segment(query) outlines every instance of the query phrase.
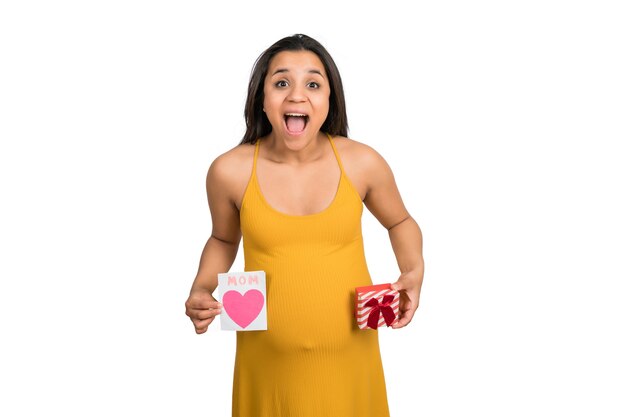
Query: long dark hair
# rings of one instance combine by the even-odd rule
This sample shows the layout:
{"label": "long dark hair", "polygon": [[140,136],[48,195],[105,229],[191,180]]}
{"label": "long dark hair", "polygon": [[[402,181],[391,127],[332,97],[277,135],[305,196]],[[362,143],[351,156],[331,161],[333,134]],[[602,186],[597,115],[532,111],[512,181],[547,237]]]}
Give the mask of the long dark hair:
{"label": "long dark hair", "polygon": [[314,52],[323,63],[330,84],[329,113],[320,130],[333,135],[347,136],[348,132],[347,116],[342,81],[336,65],[327,50],[316,40],[303,34],[295,34],[295,35],[283,38],[275,43],[262,53],[256,61],[251,74],[244,113],[246,124],[246,131],[240,144],[249,143],[254,144],[258,138],[268,135],[272,131],[272,127],[267,117],[263,111],[264,91],[264,82],[271,59],[278,53],[284,51],[298,51],[302,50]]}

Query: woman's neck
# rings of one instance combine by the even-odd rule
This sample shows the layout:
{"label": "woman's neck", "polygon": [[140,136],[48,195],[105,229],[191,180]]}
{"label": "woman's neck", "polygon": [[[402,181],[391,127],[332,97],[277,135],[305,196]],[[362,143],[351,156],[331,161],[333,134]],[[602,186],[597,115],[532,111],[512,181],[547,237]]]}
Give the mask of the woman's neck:
{"label": "woman's neck", "polygon": [[313,138],[302,138],[296,139],[282,138],[276,135],[272,132],[262,139],[266,153],[266,157],[276,162],[297,165],[312,162],[321,159],[325,152],[325,144],[328,140],[327,136],[319,130]]}

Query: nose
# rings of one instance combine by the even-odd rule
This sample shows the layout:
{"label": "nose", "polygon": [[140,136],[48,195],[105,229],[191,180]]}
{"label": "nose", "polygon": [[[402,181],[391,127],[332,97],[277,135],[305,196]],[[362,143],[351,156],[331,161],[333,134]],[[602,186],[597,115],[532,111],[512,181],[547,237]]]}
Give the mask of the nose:
{"label": "nose", "polygon": [[292,102],[301,102],[306,101],[306,95],[303,87],[295,85],[290,91],[288,96],[288,100]]}

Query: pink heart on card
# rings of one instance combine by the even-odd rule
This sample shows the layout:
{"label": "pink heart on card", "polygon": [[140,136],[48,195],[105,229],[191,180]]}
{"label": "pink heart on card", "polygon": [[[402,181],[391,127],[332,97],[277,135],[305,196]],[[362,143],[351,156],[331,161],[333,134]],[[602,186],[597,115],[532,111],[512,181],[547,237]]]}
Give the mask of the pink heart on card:
{"label": "pink heart on card", "polygon": [[262,293],[259,290],[253,289],[248,291],[243,295],[236,291],[228,291],[223,294],[222,303],[225,310],[230,318],[241,327],[245,328],[256,319],[263,307],[264,303],[264,298]]}

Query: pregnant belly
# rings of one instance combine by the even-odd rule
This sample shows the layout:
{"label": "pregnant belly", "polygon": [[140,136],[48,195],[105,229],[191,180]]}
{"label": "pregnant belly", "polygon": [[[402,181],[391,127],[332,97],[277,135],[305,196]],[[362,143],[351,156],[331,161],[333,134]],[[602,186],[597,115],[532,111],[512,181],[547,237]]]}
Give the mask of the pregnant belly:
{"label": "pregnant belly", "polygon": [[352,321],[351,311],[344,305],[338,306],[331,303],[322,303],[314,305],[306,303],[295,305],[285,306],[285,312],[277,309],[272,312],[273,325],[267,336],[268,347],[278,352],[286,353],[291,352],[295,353],[319,350],[331,351],[344,350],[349,342],[352,330]]}
{"label": "pregnant belly", "polygon": [[320,351],[331,352],[344,351],[350,347],[356,332],[360,331],[354,325],[353,300],[350,290],[346,288],[340,289],[334,288],[330,291],[320,289],[308,288],[306,295],[298,297],[289,287],[275,288],[268,292],[267,305],[268,330],[256,332],[240,332],[238,341],[242,342],[238,348],[247,347],[265,351],[269,354],[275,354],[286,355],[290,354],[299,355],[303,353]]}

